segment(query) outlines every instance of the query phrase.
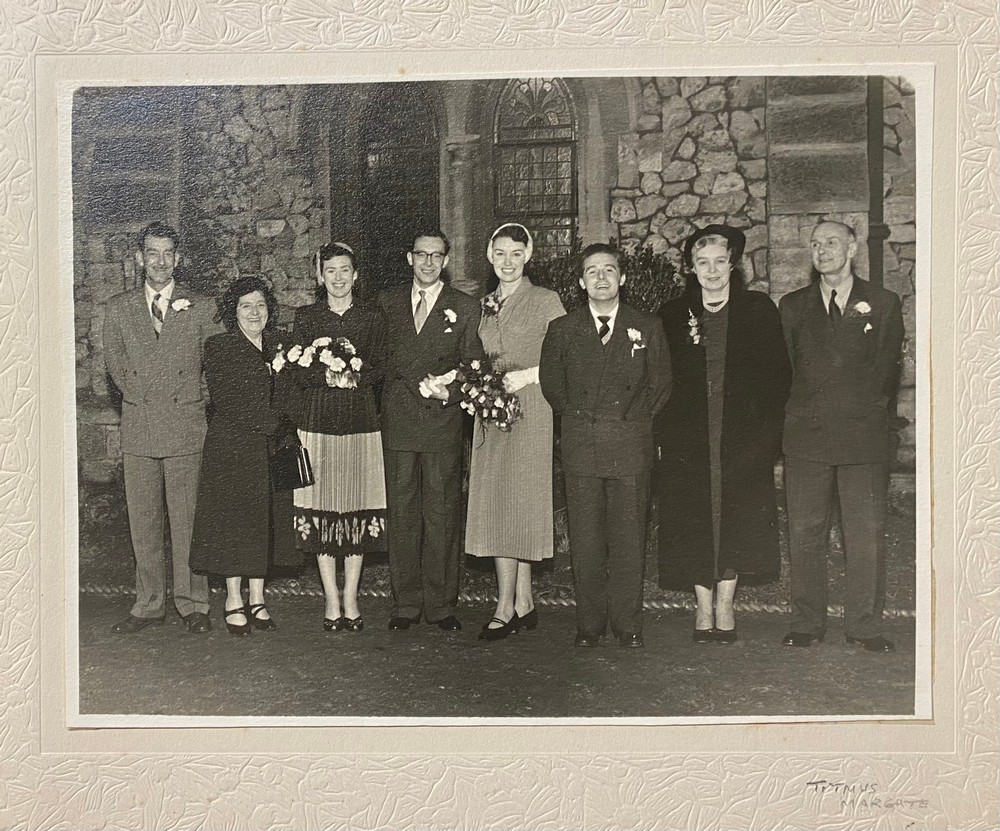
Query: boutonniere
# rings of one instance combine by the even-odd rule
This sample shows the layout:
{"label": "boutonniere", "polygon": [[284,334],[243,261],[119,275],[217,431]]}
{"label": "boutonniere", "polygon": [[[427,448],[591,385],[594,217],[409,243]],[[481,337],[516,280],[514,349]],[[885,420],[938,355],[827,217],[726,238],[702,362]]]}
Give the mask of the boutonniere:
{"label": "boutonniere", "polygon": [[442,312],[444,318],[447,324],[448,324],[445,329],[445,333],[450,333],[453,331],[450,325],[456,323],[457,317],[456,313],[451,308],[445,308]]}
{"label": "boutonniere", "polygon": [[627,328],[627,335],[632,344],[631,351],[631,357],[634,357],[636,350],[645,349],[647,345],[643,338],[641,331],[633,328]]}
{"label": "boutonniere", "polygon": [[700,344],[702,338],[699,319],[695,316],[689,308],[689,317],[687,322],[689,327],[688,337],[692,344],[696,345]]}
{"label": "boutonniere", "polygon": [[864,316],[870,314],[872,310],[870,306],[867,302],[863,301],[859,301],[858,303],[854,304],[853,309],[860,315]]}
{"label": "boutonniere", "polygon": [[498,316],[501,310],[503,302],[494,292],[482,298],[481,302],[483,313],[487,316]]}
{"label": "boutonniere", "polygon": [[185,298],[180,298],[175,300],[171,304],[171,309],[176,312],[180,312],[189,309],[192,304],[190,300]]}

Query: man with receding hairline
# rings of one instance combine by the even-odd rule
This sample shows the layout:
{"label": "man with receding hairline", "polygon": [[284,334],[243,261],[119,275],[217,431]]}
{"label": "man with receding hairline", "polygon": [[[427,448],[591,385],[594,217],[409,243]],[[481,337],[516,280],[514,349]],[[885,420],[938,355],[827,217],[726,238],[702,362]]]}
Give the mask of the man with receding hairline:
{"label": "man with receding hairline", "polygon": [[879,632],[885,593],[884,536],[889,455],[888,403],[893,393],[904,330],[899,296],[858,277],[853,267],[858,245],[854,230],[841,222],[823,221],[814,229],[811,240],[811,259],[819,280],[782,298],[778,307],[794,373],[784,426],[785,481],[788,509],[791,570],[792,630],[782,641],[787,646],[807,647],[824,638],[827,612],[826,564],[832,511],[839,502],[845,548],[846,580],[844,603],[844,632],[847,643],[875,652],[891,652],[896,647]]}

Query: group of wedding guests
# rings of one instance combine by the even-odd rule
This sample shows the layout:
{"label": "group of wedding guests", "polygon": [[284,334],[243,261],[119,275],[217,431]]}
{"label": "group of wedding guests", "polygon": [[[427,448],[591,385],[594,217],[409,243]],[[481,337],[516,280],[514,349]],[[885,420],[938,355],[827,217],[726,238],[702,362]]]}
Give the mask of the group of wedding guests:
{"label": "group of wedding guests", "polygon": [[[405,630],[423,620],[449,632],[463,628],[457,615],[461,554],[494,558],[499,600],[478,636],[492,641],[539,625],[532,590],[531,564],[553,557],[553,419],[558,417],[576,603],[578,647],[596,646],[610,629],[622,647],[642,647],[643,572],[650,490],[657,494],[660,586],[696,594],[695,642],[736,642],[736,586],[774,581],[780,569],[773,465],[784,451],[790,534],[793,620],[784,644],[808,647],[826,629],[826,561],[832,508],[839,499],[847,559],[845,636],[875,652],[894,648],[878,631],[884,593],[883,538],[889,446],[887,412],[903,331],[898,297],[855,276],[855,232],[839,222],[818,224],[810,243],[818,281],[781,299],[780,312],[766,295],[745,288],[742,231],[719,224],[697,230],[683,245],[686,291],[652,316],[624,303],[619,293],[628,280],[615,247],[593,243],[581,252],[579,283],[587,302],[567,315],[557,293],[532,284],[524,271],[533,254],[532,234],[517,222],[500,226],[485,249],[499,284],[479,301],[444,282],[450,243],[438,228],[417,232],[407,256],[413,279],[372,299],[358,289],[362,271],[349,244],[325,244],[314,257],[318,300],[296,311],[291,334],[276,331],[278,303],[268,283],[258,276],[239,277],[216,303],[175,284],[179,235],[162,223],[143,229],[137,255],[145,285],[108,301],[104,339],[109,372],[122,393],[122,434],[126,496],[136,564],[136,604],[114,631],[136,632],[165,618],[164,505],[169,516],[175,607],[193,633],[210,630],[207,573],[226,577],[225,623],[233,635],[277,628],[264,600],[264,580],[271,565],[296,564],[304,553],[316,556],[325,595],[324,630],[360,631],[364,624],[357,597],[364,552],[388,550],[392,591],[391,630]],[[475,417],[467,500],[462,493],[466,425],[460,368],[488,358],[524,414],[508,431]],[[270,473],[275,452],[301,444],[309,453],[316,483],[289,491],[276,490]],[[349,344],[351,384],[323,345]],[[337,562],[343,562],[343,592],[338,591]]]}

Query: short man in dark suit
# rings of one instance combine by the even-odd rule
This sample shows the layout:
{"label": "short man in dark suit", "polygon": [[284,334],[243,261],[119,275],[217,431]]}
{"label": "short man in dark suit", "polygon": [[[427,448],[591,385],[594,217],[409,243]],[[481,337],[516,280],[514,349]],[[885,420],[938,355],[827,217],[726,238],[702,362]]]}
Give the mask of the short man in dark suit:
{"label": "short man in dark suit", "polygon": [[621,273],[617,250],[606,244],[592,244],[582,251],[580,284],[588,296],[588,305],[550,323],[543,345],[539,372],[542,393],[561,419],[561,448],[566,487],[570,545],[577,609],[576,647],[596,647],[609,622],[622,647],[641,647],[643,575],[650,473],[654,456],[652,417],[668,401],[671,385],[670,356],[660,321],[619,301],[619,289],[627,277]]}
{"label": "short man in dark suit", "polygon": [[894,644],[879,634],[885,591],[884,537],[888,475],[889,434],[887,406],[893,392],[904,331],[899,296],[856,276],[852,264],[858,248],[855,231],[843,223],[826,221],[816,226],[811,239],[812,262],[821,279],[782,298],[779,307],[793,372],[791,391],[787,404],[783,443],[791,557],[792,630],[783,640],[784,645],[804,647],[824,638],[828,600],[826,566],[831,518],[835,500],[839,500],[846,557],[844,628],[847,642],[877,652],[893,652]]}
{"label": "short man in dark suit", "polygon": [[107,370],[122,394],[121,436],[126,500],[136,567],[136,600],[128,617],[113,626],[117,633],[134,633],[164,620],[166,588],[164,537],[165,504],[170,523],[174,604],[190,632],[201,633],[210,629],[207,577],[190,572],[189,555],[203,444],[206,432],[205,395],[202,360],[204,340],[222,329],[214,320],[215,302],[178,285],[173,278],[179,255],[179,234],[167,224],[153,223],[141,231],[136,259],[144,274],[143,287],[114,296],[107,303],[103,335]]}
{"label": "short man in dark suit", "polygon": [[387,496],[387,533],[393,601],[389,630],[405,630],[422,617],[446,631],[462,629],[456,612],[459,584],[462,504],[461,491],[465,413],[459,406],[460,394],[453,370],[462,364],[484,356],[478,334],[480,307],[476,300],[442,281],[442,273],[448,262],[449,241],[439,229],[419,231],[406,258],[412,269],[412,282],[383,292],[378,301],[385,326],[382,432]]}

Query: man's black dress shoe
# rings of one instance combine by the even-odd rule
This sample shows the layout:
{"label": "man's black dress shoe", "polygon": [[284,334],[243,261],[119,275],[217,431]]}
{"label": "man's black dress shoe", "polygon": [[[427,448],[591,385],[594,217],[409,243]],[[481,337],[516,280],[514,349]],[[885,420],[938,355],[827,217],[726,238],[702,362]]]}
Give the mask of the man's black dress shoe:
{"label": "man's black dress shoe", "polygon": [[869,651],[881,653],[895,652],[895,646],[893,642],[881,636],[877,636],[870,638],[857,638],[846,634],[845,638],[847,645],[860,645]]}
{"label": "man's black dress shoe", "polygon": [[623,648],[640,648],[644,647],[643,639],[641,634],[633,633],[628,634],[624,634],[619,637],[619,645]]}
{"label": "man's black dress shoe", "polygon": [[405,630],[409,629],[411,625],[419,622],[419,620],[403,616],[394,616],[389,619],[388,626],[388,630]]}
{"label": "man's black dress shoe", "polygon": [[182,618],[187,628],[187,631],[191,633],[204,633],[210,631],[211,627],[211,621],[208,614],[199,612],[192,612]]}
{"label": "man's black dress shoe", "polygon": [[112,632],[117,633],[131,634],[138,632],[147,627],[153,625],[162,625],[164,622],[164,617],[159,617],[143,618],[130,615],[125,619],[120,621],[112,626]]}
{"label": "man's black dress shoe", "polygon": [[458,631],[462,629],[462,625],[458,618],[452,614],[440,620],[435,622],[439,629],[446,631]]}
{"label": "man's black dress shoe", "polygon": [[815,635],[810,633],[790,632],[782,639],[782,644],[786,646],[801,647],[809,647],[814,641],[823,642],[823,635]]}
{"label": "man's black dress shoe", "polygon": [[599,644],[601,636],[596,634],[580,632],[576,634],[574,646],[579,647],[595,647]]}

